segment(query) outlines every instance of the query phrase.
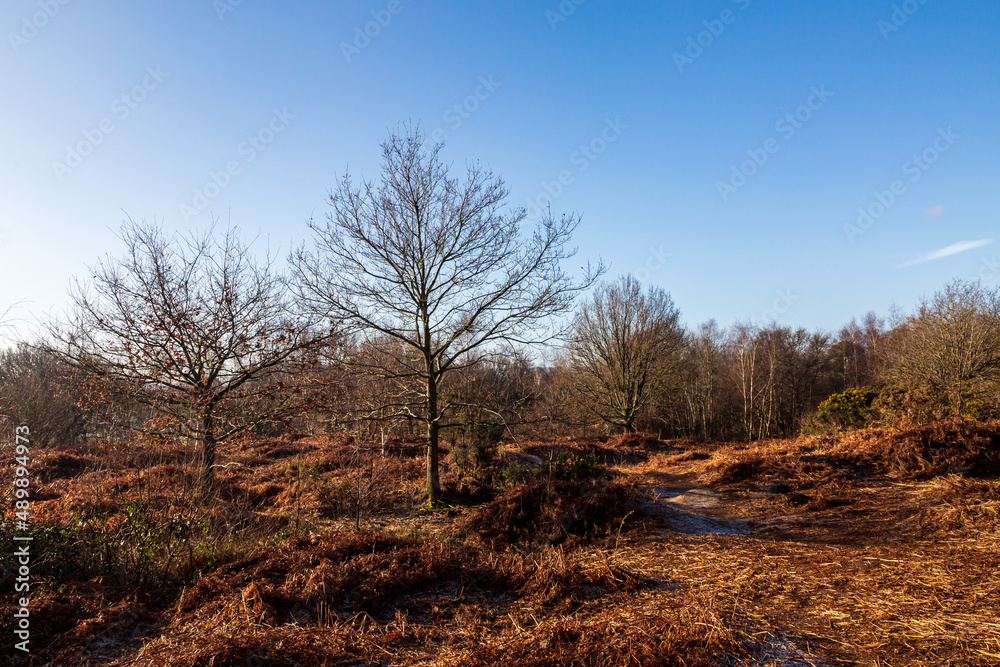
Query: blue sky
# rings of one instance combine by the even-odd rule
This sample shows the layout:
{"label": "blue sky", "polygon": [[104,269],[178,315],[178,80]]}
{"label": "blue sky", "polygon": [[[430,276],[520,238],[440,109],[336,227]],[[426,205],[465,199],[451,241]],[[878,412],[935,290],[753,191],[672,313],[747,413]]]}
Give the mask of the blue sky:
{"label": "blue sky", "polygon": [[957,3],[940,0],[812,2],[791,1],[619,2],[596,0],[488,3],[395,1],[288,2],[203,0],[161,3],[114,0],[7,0],[0,11],[0,259],[4,267],[0,307],[19,301],[21,319],[64,308],[70,276],[86,276],[88,263],[121,249],[114,233],[124,216],[162,220],[171,230],[204,229],[217,214],[283,253],[306,238],[306,218],[325,215],[327,192],[348,166],[357,176],[377,176],[380,141],[400,122],[413,121],[446,140],[445,155],[460,169],[468,159],[483,161],[506,178],[514,206],[551,202],[553,212],[579,212],[584,220],[575,239],[581,262],[601,256],[612,264],[612,274],[629,273],[670,291],[689,326],[714,317],[723,325],[749,319],[831,330],[872,309],[885,314],[893,303],[906,308],[955,277],[999,280],[1000,123],[1000,4],[984,0]]}

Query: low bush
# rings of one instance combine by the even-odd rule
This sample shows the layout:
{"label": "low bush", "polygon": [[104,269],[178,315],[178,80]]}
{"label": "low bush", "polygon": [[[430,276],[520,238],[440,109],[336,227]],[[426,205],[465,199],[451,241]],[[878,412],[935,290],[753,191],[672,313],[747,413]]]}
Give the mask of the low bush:
{"label": "low bush", "polygon": [[476,411],[466,410],[461,413],[460,418],[461,425],[455,428],[451,436],[450,454],[452,463],[456,466],[461,474],[474,474],[493,463],[501,440],[507,428],[503,423],[488,419]]}
{"label": "low bush", "polygon": [[499,546],[519,543],[558,544],[570,537],[592,538],[611,533],[620,528],[625,520],[636,513],[641,492],[634,487],[594,480],[580,481],[566,481],[539,479],[511,490],[487,504],[474,509],[456,526],[460,534],[477,536],[486,542]]}
{"label": "low bush", "polygon": [[504,492],[535,480],[582,481],[600,477],[604,472],[604,468],[598,464],[597,452],[591,451],[584,453],[576,450],[553,448],[545,451],[545,457],[539,464],[515,459],[494,467],[491,474],[492,486]]}
{"label": "low bush", "polygon": [[801,431],[805,434],[818,433],[851,428],[862,428],[869,425],[877,411],[872,407],[879,395],[875,392],[868,388],[860,389],[851,388],[839,393],[831,395],[819,405],[816,414],[811,418],[807,420]]}
{"label": "low bush", "polygon": [[936,388],[925,385],[908,387],[890,387],[882,390],[873,405],[873,409],[877,414],[880,423],[887,426],[905,428],[918,427],[935,422],[954,418],[980,420],[994,419],[998,416],[994,408],[977,400],[971,389],[953,387],[949,389]]}

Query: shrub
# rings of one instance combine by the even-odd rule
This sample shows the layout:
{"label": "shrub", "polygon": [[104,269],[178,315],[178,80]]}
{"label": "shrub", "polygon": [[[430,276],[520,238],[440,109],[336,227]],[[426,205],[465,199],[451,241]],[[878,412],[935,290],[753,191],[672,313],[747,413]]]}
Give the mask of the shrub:
{"label": "shrub", "polygon": [[492,477],[492,485],[497,488],[505,491],[523,484],[532,480],[539,474],[539,467],[525,463],[515,462],[500,467],[495,471]]}
{"label": "shrub", "polygon": [[939,389],[926,385],[918,385],[909,387],[890,387],[881,392],[873,405],[873,409],[883,424],[907,428],[931,423],[956,417],[975,420],[997,419],[997,410],[976,399],[974,393],[968,388],[955,387]]}
{"label": "shrub", "polygon": [[612,533],[636,512],[641,492],[634,487],[597,481],[557,481],[540,479],[507,492],[485,505],[476,508],[457,524],[458,532],[467,535],[474,534],[494,547],[522,543],[557,544],[572,536],[579,538],[590,538]]}
{"label": "shrub", "polygon": [[819,405],[817,412],[806,424],[802,429],[803,433],[822,432],[836,429],[861,428],[868,426],[872,420],[875,413],[873,406],[879,394],[867,388],[859,389],[851,388],[842,392],[831,395]]}
{"label": "shrub", "polygon": [[981,409],[982,405],[997,407],[1000,396],[1000,286],[987,286],[980,282],[965,282],[956,280],[930,298],[922,300],[915,314],[899,322],[883,346],[879,367],[880,380],[889,386],[899,387],[924,399],[930,399],[929,403],[918,407],[944,412],[940,417],[963,417]]}
{"label": "shrub", "polygon": [[78,407],[82,394],[69,369],[50,354],[21,344],[17,349],[0,352],[0,426],[7,430],[22,424],[30,425],[34,447],[47,447],[59,444],[72,445],[82,440],[85,436],[89,416]]}
{"label": "shrub", "polygon": [[[148,592],[174,590],[196,578],[201,572],[232,560],[241,554],[236,531],[220,533],[211,529],[205,520],[198,521],[182,516],[155,512],[138,502],[125,507],[123,514],[95,513],[86,518],[79,514],[69,523],[46,522],[32,527],[33,550],[41,556],[33,564],[32,575],[54,582],[86,581],[98,577],[113,586],[130,589],[142,589]],[[10,534],[11,527],[8,521],[0,530],[0,535]],[[9,575],[6,568],[0,568],[0,579]]]}
{"label": "shrub", "polygon": [[458,468],[461,474],[472,474],[493,463],[497,449],[507,427],[502,423],[483,418],[477,411],[467,410],[460,415],[461,426],[456,428],[452,438],[450,453],[453,462]]}
{"label": "shrub", "polygon": [[603,472],[603,468],[597,465],[597,452],[591,451],[584,455],[564,450],[554,450],[546,463],[548,475],[551,479],[567,481],[580,481],[599,477]]}
{"label": "shrub", "polygon": [[583,481],[600,477],[605,469],[599,465],[597,452],[593,451],[583,454],[572,450],[552,449],[539,466],[521,462],[508,463],[494,470],[492,477],[492,485],[502,491],[506,491],[526,483],[541,479],[563,481]]}

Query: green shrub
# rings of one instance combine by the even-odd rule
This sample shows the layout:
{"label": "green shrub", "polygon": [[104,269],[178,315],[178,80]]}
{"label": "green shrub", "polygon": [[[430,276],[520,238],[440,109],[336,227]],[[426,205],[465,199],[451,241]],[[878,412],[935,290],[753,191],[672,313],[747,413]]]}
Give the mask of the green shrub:
{"label": "green shrub", "polygon": [[877,411],[873,407],[879,394],[868,388],[859,389],[851,388],[842,392],[831,395],[819,405],[817,412],[812,418],[808,419],[802,429],[802,433],[826,432],[832,430],[855,428],[863,428],[870,425]]}
{"label": "green shrub", "polygon": [[[117,513],[93,507],[62,522],[53,521],[31,525],[32,577],[55,584],[89,581],[100,576],[107,585],[171,595],[206,571],[243,557],[266,535],[274,535],[275,527],[240,525],[213,525],[212,520],[159,511],[142,502],[130,501]],[[0,539],[11,544],[16,527],[13,520],[5,518],[0,523]],[[0,580],[14,575],[13,559],[1,559],[0,564]]]}
{"label": "green shrub", "polygon": [[582,481],[600,476],[604,470],[597,465],[596,452],[590,452],[584,456],[574,452],[569,452],[565,450],[554,450],[547,461],[548,473],[549,478],[567,481]]}
{"label": "green shrub", "polygon": [[494,472],[492,476],[492,486],[504,491],[509,490],[534,479],[539,475],[539,467],[524,463],[518,462],[500,466]]}

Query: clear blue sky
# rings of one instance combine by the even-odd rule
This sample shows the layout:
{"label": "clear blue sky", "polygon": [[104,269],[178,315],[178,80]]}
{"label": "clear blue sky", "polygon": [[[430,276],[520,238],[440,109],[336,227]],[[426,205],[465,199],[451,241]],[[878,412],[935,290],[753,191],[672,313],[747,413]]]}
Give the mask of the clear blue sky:
{"label": "clear blue sky", "polygon": [[[446,155],[458,167],[479,159],[507,178],[513,206],[539,199],[548,183],[554,212],[581,212],[580,261],[602,256],[616,273],[632,273],[671,292],[687,323],[775,318],[783,324],[831,330],[871,309],[885,313],[893,302],[907,308],[954,277],[1000,277],[998,217],[1000,181],[1000,5],[994,1],[797,1],[613,2],[606,0],[485,2],[196,0],[156,3],[119,0],[7,0],[0,11],[0,259],[4,268],[0,306],[20,300],[23,319],[65,306],[67,284],[103,253],[121,249],[113,233],[124,216],[162,219],[170,229],[204,228],[215,213],[284,251],[306,238],[305,219],[326,214],[326,193],[348,165],[356,175],[377,176],[380,142],[400,121],[418,121],[429,134],[439,128],[446,136]],[[224,185],[198,201],[214,171]],[[859,206],[877,215],[856,227]]]}

